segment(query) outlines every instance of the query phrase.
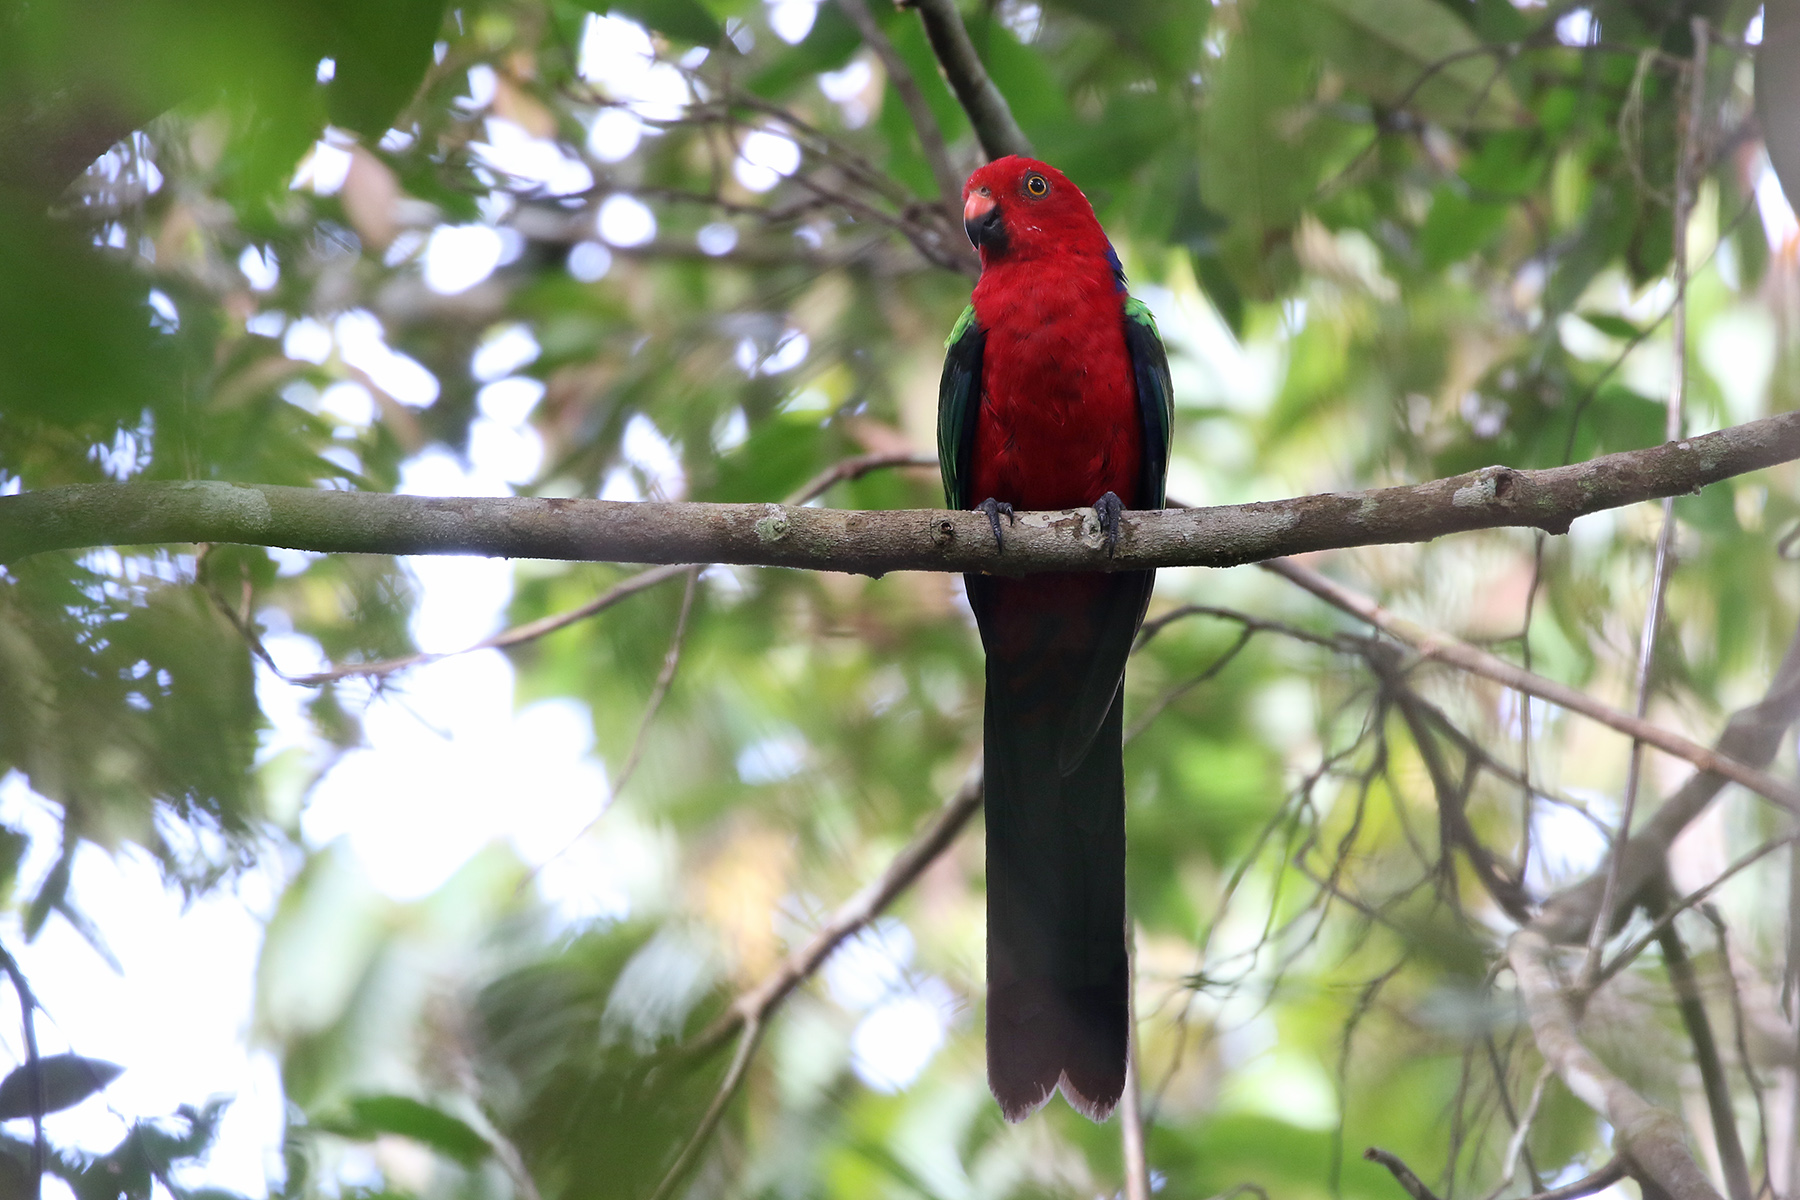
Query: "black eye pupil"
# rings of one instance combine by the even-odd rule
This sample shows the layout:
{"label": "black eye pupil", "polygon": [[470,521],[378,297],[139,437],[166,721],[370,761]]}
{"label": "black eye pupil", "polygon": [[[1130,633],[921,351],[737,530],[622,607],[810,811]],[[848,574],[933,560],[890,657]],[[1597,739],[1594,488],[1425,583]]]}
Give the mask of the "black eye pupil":
{"label": "black eye pupil", "polygon": [[1047,192],[1047,184],[1041,177],[1033,176],[1027,180],[1027,188],[1030,193],[1041,196]]}

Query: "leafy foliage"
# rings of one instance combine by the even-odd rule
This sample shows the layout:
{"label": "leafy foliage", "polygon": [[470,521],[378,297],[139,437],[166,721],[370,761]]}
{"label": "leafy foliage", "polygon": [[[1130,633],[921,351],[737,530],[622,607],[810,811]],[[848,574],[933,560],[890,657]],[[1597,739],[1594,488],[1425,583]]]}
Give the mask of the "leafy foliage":
{"label": "leafy foliage", "polygon": [[[744,0],[23,3],[0,4],[0,490],[131,479],[221,479],[391,491],[450,461],[521,493],[775,501],[851,454],[929,447],[941,349],[974,270],[903,93],[916,88],[959,175],[977,165],[976,140],[913,13],[870,2],[887,47],[867,46],[838,5]],[[17,877],[26,835],[0,829],[0,878],[30,927],[80,916],[68,866],[80,843],[144,846],[196,890],[256,854],[296,857],[262,956],[256,1035],[279,1052],[291,1115],[283,1195],[357,1195],[345,1163],[372,1153],[382,1196],[502,1195],[528,1176],[545,1200],[650,1195],[701,1122],[733,1052],[693,1040],[876,872],[956,787],[978,745],[981,660],[955,580],[709,569],[686,612],[668,585],[507,649],[519,704],[577,702],[619,794],[584,840],[600,915],[545,900],[555,857],[492,845],[424,899],[384,897],[344,846],[303,837],[305,804],[416,675],[349,676],[302,693],[313,741],[280,754],[260,705],[287,688],[257,656],[289,638],[348,668],[419,650],[423,574],[389,559],[310,559],[249,546],[42,556],[0,570],[0,763],[61,809],[63,841],[42,878]],[[1542,467],[1659,441],[1670,374],[1675,156],[1699,144],[1704,168],[1688,233],[1689,432],[1792,407],[1793,245],[1760,195],[1744,3],[1526,5],[1490,0],[1005,1],[964,12],[970,38],[1034,146],[1086,189],[1170,346],[1177,406],[1171,496],[1206,504],[1426,478],[1494,463]],[[1420,733],[1399,715],[1400,687],[1432,706],[1428,743],[1455,760],[1470,828],[1535,898],[1591,869],[1623,789],[1625,749],[1556,711],[1424,663],[1385,677],[1317,604],[1251,570],[1163,573],[1151,619],[1199,604],[1142,644],[1127,680],[1130,873],[1150,1164],[1181,1197],[1253,1182],[1280,1196],[1394,1196],[1394,1181],[1356,1151],[1378,1143],[1446,1187],[1492,1189],[1539,1063],[1509,979],[1491,969],[1508,923],[1444,831]],[[981,852],[965,837],[835,963],[875,962],[876,990],[808,980],[777,1011],[686,1187],[711,1196],[1087,1196],[1120,1188],[1119,1138],[1055,1106],[1016,1129],[1002,1125],[981,1084]],[[1498,533],[1335,556],[1329,566],[1400,611],[1627,706],[1656,520],[1635,512],[1585,519],[1566,540]],[[1786,468],[1682,499],[1650,712],[1702,739],[1764,685],[1800,607],[1776,551],[1798,515]],[[1588,1028],[1621,1031],[1602,1053],[1669,1110],[1697,1097],[1675,1011],[1653,957],[1597,997]],[[211,1142],[219,1108],[137,1126],[111,1155],[51,1162],[82,1198],[139,1197]],[[1733,940],[1702,965],[1777,1021],[1783,932],[1765,863],[1718,895]],[[1513,1192],[1601,1165],[1608,1132],[1552,1081]],[[630,576],[617,566],[526,564],[514,571],[510,624],[566,614]],[[937,504],[935,472],[907,468],[836,482],[822,502],[854,509]],[[898,1012],[943,1041],[911,1080],[884,1078],[869,1064]],[[1719,826],[1720,854],[1772,836],[1768,815],[1735,803]],[[1698,129],[1686,125],[1695,16],[1713,33]],[[1723,867],[1692,847],[1673,866],[1688,887]],[[9,1140],[0,1171],[31,1160]]]}

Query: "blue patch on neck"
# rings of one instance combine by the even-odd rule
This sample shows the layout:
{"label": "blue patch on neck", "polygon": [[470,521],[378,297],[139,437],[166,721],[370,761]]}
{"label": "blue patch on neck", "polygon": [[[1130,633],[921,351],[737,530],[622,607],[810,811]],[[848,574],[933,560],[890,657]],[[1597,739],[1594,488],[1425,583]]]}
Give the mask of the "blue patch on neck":
{"label": "blue patch on neck", "polygon": [[1117,290],[1121,293],[1127,292],[1127,284],[1126,275],[1121,261],[1109,240],[1106,256],[1107,260],[1113,271]]}

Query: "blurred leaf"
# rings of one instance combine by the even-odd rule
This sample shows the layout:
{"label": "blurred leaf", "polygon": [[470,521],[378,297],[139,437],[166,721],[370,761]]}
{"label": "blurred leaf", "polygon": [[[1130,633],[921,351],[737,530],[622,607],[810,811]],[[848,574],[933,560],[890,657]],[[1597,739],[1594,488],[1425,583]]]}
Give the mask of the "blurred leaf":
{"label": "blurred leaf", "polygon": [[1450,125],[1504,125],[1518,120],[1522,111],[1504,72],[1508,57],[1502,48],[1485,49],[1469,27],[1450,8],[1433,0],[1323,0],[1318,9],[1336,14],[1341,25],[1322,18],[1303,24],[1322,53],[1372,96],[1389,104],[1406,104]]}
{"label": "blurred leaf", "polygon": [[1785,0],[1775,0],[1765,5],[1762,40],[1755,52],[1754,93],[1755,111],[1771,164],[1787,196],[1800,196],[1800,6]]}
{"label": "blurred leaf", "polygon": [[1442,187],[1435,195],[1430,213],[1419,235],[1419,250],[1425,266],[1430,269],[1439,269],[1462,260],[1483,247],[1501,231],[1509,212],[1508,206],[1500,204],[1476,202],[1454,190]]}
{"label": "blurred leaf", "polygon": [[316,1119],[311,1123],[318,1129],[356,1140],[369,1140],[384,1134],[399,1134],[426,1144],[465,1166],[474,1166],[493,1151],[484,1137],[463,1121],[419,1100],[399,1095],[366,1095],[352,1098],[343,1117]]}
{"label": "blurred leaf", "polygon": [[1588,311],[1577,314],[1582,320],[1608,336],[1628,341],[1643,337],[1643,332],[1638,325],[1622,317],[1612,314]]}
{"label": "blurred leaf", "polygon": [[26,1063],[8,1073],[0,1082],[0,1120],[31,1116],[38,1108],[41,1087],[44,1113],[58,1112],[71,1107],[105,1088],[124,1071],[123,1067],[104,1061],[66,1053],[40,1057],[36,1063]]}
{"label": "blurred leaf", "polygon": [[445,18],[446,0],[329,0],[340,34],[335,46],[335,72],[328,89],[328,110],[333,124],[361,133],[371,143],[379,141],[402,107],[412,98],[432,60],[432,48]]}
{"label": "blurred leaf", "polygon": [[658,32],[701,46],[715,46],[723,36],[723,29],[711,13],[696,0],[577,0],[597,12],[614,12],[631,18]]}

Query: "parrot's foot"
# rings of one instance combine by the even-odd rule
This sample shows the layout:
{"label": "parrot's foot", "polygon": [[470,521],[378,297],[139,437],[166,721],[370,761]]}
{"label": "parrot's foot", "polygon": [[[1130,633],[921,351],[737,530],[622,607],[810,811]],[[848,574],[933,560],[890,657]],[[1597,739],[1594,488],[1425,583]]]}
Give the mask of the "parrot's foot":
{"label": "parrot's foot", "polygon": [[1102,532],[1105,546],[1109,557],[1113,555],[1119,538],[1121,517],[1125,507],[1115,493],[1108,491],[1097,500],[1093,507]]}
{"label": "parrot's foot", "polygon": [[982,512],[987,516],[998,551],[1003,553],[1004,549],[999,518],[1001,514],[1005,515],[1009,525],[1014,524],[1014,506],[990,497],[974,507],[976,511]]}

